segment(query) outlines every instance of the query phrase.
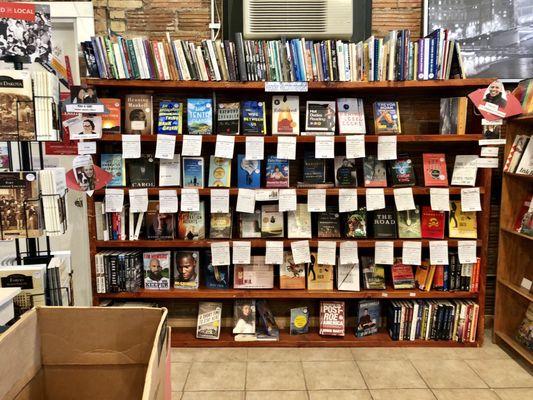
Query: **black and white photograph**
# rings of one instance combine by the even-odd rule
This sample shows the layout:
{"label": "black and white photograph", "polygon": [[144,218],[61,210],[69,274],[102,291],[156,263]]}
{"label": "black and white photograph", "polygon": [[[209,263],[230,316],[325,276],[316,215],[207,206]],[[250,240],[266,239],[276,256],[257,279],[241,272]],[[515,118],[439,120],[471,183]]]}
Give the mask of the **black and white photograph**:
{"label": "black and white photograph", "polygon": [[448,29],[450,39],[457,40],[461,47],[463,62],[467,77],[497,77],[507,80],[519,80],[533,75],[533,2],[529,0],[424,0],[425,31],[426,35],[439,28]]}

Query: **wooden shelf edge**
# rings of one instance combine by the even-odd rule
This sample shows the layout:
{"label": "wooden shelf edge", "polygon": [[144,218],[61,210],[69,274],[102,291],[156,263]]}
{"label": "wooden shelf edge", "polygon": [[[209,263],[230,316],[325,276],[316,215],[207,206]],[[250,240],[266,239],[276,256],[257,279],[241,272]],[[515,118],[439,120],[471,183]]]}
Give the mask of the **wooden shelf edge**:
{"label": "wooden shelf edge", "polygon": [[500,227],[501,231],[505,232],[509,234],[514,235],[520,238],[527,240],[533,241],[533,237],[517,232],[512,229],[505,227]]}
{"label": "wooden shelf edge", "polygon": [[501,331],[496,330],[494,333],[496,336],[502,340],[514,350],[518,353],[531,365],[533,365],[533,352],[529,351],[521,344],[509,335]]}
{"label": "wooden shelf edge", "polygon": [[501,284],[514,292],[519,295],[531,302],[533,302],[533,293],[531,293],[527,291],[523,288],[507,280],[500,278],[497,279],[498,283]]}
{"label": "wooden shelf edge", "polygon": [[533,113],[529,113],[531,114],[522,114],[510,119],[509,122],[515,122],[528,123],[532,123],[533,121]]}
{"label": "wooden shelf edge", "polygon": [[504,172],[504,175],[515,179],[519,179],[524,181],[533,182],[533,175],[520,174],[508,172]]}

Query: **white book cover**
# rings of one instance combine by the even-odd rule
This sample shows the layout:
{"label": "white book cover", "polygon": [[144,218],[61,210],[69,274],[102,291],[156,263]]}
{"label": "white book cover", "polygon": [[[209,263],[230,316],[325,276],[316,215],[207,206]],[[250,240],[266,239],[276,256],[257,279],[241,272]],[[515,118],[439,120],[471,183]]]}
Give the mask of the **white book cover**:
{"label": "white book cover", "polygon": [[46,264],[39,264],[35,265],[20,265],[4,266],[0,267],[0,287],[21,287],[22,293],[17,296],[17,303],[22,304],[22,308],[30,308],[33,306],[45,306],[46,268]]}
{"label": "white book cover", "polygon": [[340,261],[337,265],[337,286],[338,290],[349,291],[360,291],[360,282],[359,263],[340,264]]}
{"label": "white book cover", "polygon": [[464,186],[475,186],[476,179],[477,175],[477,163],[478,155],[457,155],[455,159],[454,169],[453,171],[451,185]]}
{"label": "white book cover", "polygon": [[528,144],[524,151],[517,168],[515,173],[520,174],[533,175],[533,140],[529,140]]}
{"label": "white book cover", "polygon": [[339,134],[366,134],[365,118],[364,113],[363,100],[358,98],[338,98],[337,102]]}
{"label": "white book cover", "polygon": [[312,238],[311,221],[311,213],[307,209],[307,204],[301,204],[297,204],[297,209],[294,211],[289,211],[288,214],[287,224],[288,228],[288,238]]}
{"label": "white book cover", "polygon": [[272,97],[272,135],[299,135],[300,131],[299,116],[299,96],[294,96],[277,95]]}
{"label": "white book cover", "polygon": [[159,186],[163,187],[172,186],[180,186],[181,184],[180,173],[181,169],[180,154],[175,154],[173,159],[160,159],[159,178]]}
{"label": "white book cover", "polygon": [[508,172],[514,173],[517,169],[518,164],[519,164],[525,149],[527,145],[529,140],[529,136],[525,135],[519,135],[517,141],[515,138],[516,144],[514,147],[514,152],[511,160],[509,164]]}

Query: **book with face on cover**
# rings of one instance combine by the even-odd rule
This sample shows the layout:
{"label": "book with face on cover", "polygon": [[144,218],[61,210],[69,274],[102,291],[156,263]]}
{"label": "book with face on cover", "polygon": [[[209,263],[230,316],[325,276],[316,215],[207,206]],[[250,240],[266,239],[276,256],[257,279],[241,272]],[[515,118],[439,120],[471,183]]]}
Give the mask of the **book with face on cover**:
{"label": "book with face on cover", "polygon": [[299,96],[276,95],[272,97],[272,135],[299,135],[300,131],[299,118]]}
{"label": "book with face on cover", "polygon": [[200,302],[199,305],[198,318],[197,323],[196,338],[201,339],[207,339],[218,340],[220,336],[222,309],[222,303],[210,302]]}
{"label": "book with face on cover", "polygon": [[272,155],[268,155],[266,163],[266,188],[289,188],[289,164],[288,160],[284,159],[280,159]]}
{"label": "book with face on cover", "polygon": [[335,186],[340,187],[357,187],[357,175],[355,159],[350,159],[343,156],[335,156]]}
{"label": "book with face on cover", "polygon": [[400,134],[401,132],[400,116],[397,102],[374,102],[374,116],[375,134],[382,134],[386,133],[391,134]]}
{"label": "book with face on cover", "polygon": [[239,299],[235,300],[234,307],[234,316],[233,323],[234,321],[233,334],[254,334],[256,330],[256,309],[255,300],[247,299]]}
{"label": "book with face on cover", "polygon": [[144,135],[153,134],[153,113],[152,96],[147,94],[127,94],[125,97],[125,134],[140,134]]}
{"label": "book with face on cover", "polygon": [[357,337],[361,337],[376,334],[380,325],[380,314],[381,316],[380,302],[377,300],[362,300],[358,302],[357,309],[357,313],[356,328],[355,332]]}
{"label": "book with face on cover", "polygon": [[287,215],[287,220],[288,232],[287,234],[288,238],[312,238],[311,214],[307,208],[307,204],[301,203],[297,205],[297,209],[294,211],[289,211]]}
{"label": "book with face on cover", "polygon": [[288,251],[284,251],[284,262],[280,266],[280,289],[306,289],[306,264],[294,264],[292,253]]}
{"label": "book with face on cover", "polygon": [[366,208],[364,207],[356,211],[346,213],[345,232],[345,236],[348,238],[363,238],[367,237],[367,215]]}
{"label": "book with face on cover", "polygon": [[337,114],[338,118],[339,134],[343,135],[346,134],[366,134],[365,118],[364,113],[363,100],[358,98],[339,98],[337,101]]}
{"label": "book with face on cover", "polygon": [[211,99],[193,98],[189,98],[187,101],[187,128],[189,134],[195,134],[208,135],[212,134],[213,128],[213,112],[212,101]]}
{"label": "book with face on cover", "polygon": [[188,211],[180,211],[178,215],[178,238],[184,240],[205,240],[205,202],[201,200],[199,211],[190,212]]}
{"label": "book with face on cover", "polygon": [[319,333],[320,335],[339,336],[345,336],[345,303],[342,301],[320,301],[320,326]]}
{"label": "book with face on cover", "polygon": [[306,132],[318,133],[321,132],[322,134],[329,133],[334,133],[336,124],[335,117],[335,101],[307,101],[306,108]]}
{"label": "book with face on cover", "polygon": [[218,134],[235,135],[240,134],[240,102],[232,102],[230,103],[217,103],[217,130]]}
{"label": "book with face on cover", "polygon": [[171,251],[162,251],[160,252],[149,252],[143,253],[144,277],[144,288],[152,290],[166,290],[170,289],[170,279]]}
{"label": "book with face on cover", "polygon": [[199,283],[199,279],[200,253],[197,251],[178,251],[173,254],[175,254],[174,271],[174,287],[178,289],[198,289]]}

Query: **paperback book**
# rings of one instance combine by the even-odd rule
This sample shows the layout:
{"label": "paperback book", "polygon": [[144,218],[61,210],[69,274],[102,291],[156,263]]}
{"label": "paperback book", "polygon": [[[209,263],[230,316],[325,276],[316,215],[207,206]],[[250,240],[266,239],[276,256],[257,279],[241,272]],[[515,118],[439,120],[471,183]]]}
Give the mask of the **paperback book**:
{"label": "paperback book", "polygon": [[364,287],[364,288],[368,290],[382,290],[386,289],[385,282],[385,269],[383,265],[379,265],[374,263],[374,258],[369,256],[361,256]]}
{"label": "paperback book", "polygon": [[360,291],[360,273],[359,262],[354,263],[342,264],[340,262],[340,257],[337,264],[337,289],[343,291]]}
{"label": "paperback book", "polygon": [[441,153],[436,154],[432,153],[423,153],[423,160],[424,180],[425,186],[434,187],[448,187],[448,180],[446,163],[445,154]]}
{"label": "paperback book", "polygon": [[299,135],[300,131],[299,118],[299,96],[276,95],[272,97],[272,135]]}
{"label": "paperback book", "polygon": [[154,159],[151,154],[143,154],[140,158],[136,159],[132,159],[128,161],[128,177],[132,188],[156,187],[155,176],[155,170]]}
{"label": "paperback book", "polygon": [[222,303],[212,302],[199,302],[199,306],[196,335],[196,338],[201,339],[205,339],[218,340],[220,336],[222,309]]}
{"label": "paperback book", "polygon": [[240,134],[240,102],[232,102],[230,103],[217,103],[217,130],[218,134],[236,135]]}
{"label": "paperback book", "polygon": [[291,318],[290,321],[290,334],[295,335],[308,333],[309,329],[309,312],[307,307],[299,307],[297,308],[292,308],[290,311]]}
{"label": "paperback book", "polygon": [[199,211],[190,212],[186,211],[180,211],[178,215],[178,239],[187,240],[205,240],[205,201],[200,201]]}
{"label": "paperback book", "polygon": [[192,134],[210,135],[213,131],[213,120],[212,99],[201,99],[189,98],[187,101],[187,133]]}
{"label": "paperback book", "polygon": [[318,214],[317,223],[317,234],[319,238],[336,238],[340,237],[340,215],[337,211],[337,207],[331,206],[326,206],[326,211]]}
{"label": "paperback book", "polygon": [[149,201],[146,216],[147,239],[156,240],[170,240],[175,238],[175,215],[170,213],[159,213],[159,201]]}
{"label": "paperback book", "polygon": [[449,238],[460,238],[477,239],[477,214],[475,211],[467,212],[463,212],[462,210],[460,201],[454,200],[450,201],[449,224]]}
{"label": "paperback book", "polygon": [[183,188],[204,188],[204,157],[182,157],[183,179]]}
{"label": "paperback book", "polygon": [[415,280],[413,272],[413,267],[410,265],[403,264],[401,258],[396,258],[391,268],[391,272],[394,289],[415,289]]}
{"label": "paperback book", "polygon": [[289,211],[287,215],[287,227],[288,231],[287,236],[289,238],[311,238],[312,236],[311,213],[307,209],[307,204],[299,203],[295,211]]}
{"label": "paperback book", "polygon": [[31,71],[9,70],[0,70],[0,102],[3,106],[2,119],[2,125],[0,129],[0,141],[36,140],[35,116],[33,97]]}
{"label": "paperback book", "polygon": [[100,157],[100,165],[103,170],[108,172],[114,177],[107,184],[108,187],[122,187],[126,185],[126,171],[125,160],[123,159],[121,154],[109,154],[103,153]]}
{"label": "paperback book", "polygon": [[265,256],[251,256],[251,264],[245,265],[238,264],[234,265],[234,278],[233,285],[235,289],[272,289],[274,284],[274,268],[273,264],[265,264]]}
{"label": "paperback book", "polygon": [[399,110],[397,102],[374,102],[374,118],[375,134],[401,134],[401,127]]}
{"label": "paperback book", "polygon": [[343,135],[348,134],[365,134],[366,132],[365,118],[364,113],[363,100],[358,98],[339,98],[337,101],[337,110],[339,134]]}
{"label": "paperback book", "polygon": [[327,167],[326,164],[326,159],[321,159],[315,158],[313,153],[307,152],[304,154],[303,167],[303,185],[299,186],[312,187],[323,187],[327,183],[326,176]]}
{"label": "paperback book", "polygon": [[172,186],[172,187],[181,185],[181,156],[176,153],[172,159],[159,159],[159,186],[164,187]]}
{"label": "paperback book", "polygon": [[357,177],[356,164],[355,159],[351,159],[341,156],[335,156],[335,186],[340,187],[357,187]]}
{"label": "paperback book", "polygon": [[231,275],[232,267],[228,265],[229,266],[213,266],[212,264],[211,255],[210,251],[206,251],[205,259],[202,265],[202,276],[206,287],[213,289],[226,289],[231,288],[232,279]]}
{"label": "paperback book", "polygon": [[106,114],[101,114],[102,122],[102,132],[110,134],[117,134],[121,133],[121,100],[118,98],[99,98],[100,101],[109,112]]}
{"label": "paperback book", "polygon": [[398,237],[403,239],[408,238],[421,238],[421,226],[420,209],[418,204],[415,209],[411,210],[397,211],[398,233]]}
{"label": "paperback book", "polygon": [[261,160],[246,160],[244,154],[240,154],[237,156],[238,186],[240,188],[247,188],[251,189],[260,188],[261,184]]}
{"label": "paperback book", "polygon": [[234,314],[233,321],[234,325],[232,333],[236,334],[255,334],[256,330],[256,309],[255,300],[247,299],[239,299],[235,300],[234,307]]}
{"label": "paperback book", "polygon": [[269,204],[267,205],[263,205],[261,209],[261,237],[263,238],[284,237],[284,223],[283,212],[278,211],[278,204]]}
{"label": "paperback book", "polygon": [[175,264],[174,277],[174,287],[177,289],[198,289],[199,283],[199,276],[200,254],[198,251],[178,251],[174,253],[175,255],[175,259],[174,266]]}
{"label": "paperback book", "polygon": [[357,305],[357,321],[356,325],[355,334],[358,337],[362,337],[375,334],[377,333],[380,326],[381,313],[380,302],[377,300],[360,300]]}
{"label": "paperback book", "polygon": [[445,213],[441,211],[436,211],[432,210],[430,206],[423,205],[421,211],[421,230],[422,238],[431,239],[444,239],[445,221]]}
{"label": "paperback book", "polygon": [[336,125],[335,116],[335,101],[307,101],[306,108],[306,131],[313,133],[320,133],[324,134],[329,133],[334,134]]}
{"label": "paperback book", "polygon": [[295,264],[291,252],[285,251],[284,254],[283,264],[280,265],[280,289],[306,289],[306,268],[305,264]]}
{"label": "paperback book", "polygon": [[153,134],[153,115],[152,96],[144,94],[127,94],[125,97],[125,134],[140,134],[144,135]]}
{"label": "paperback book", "polygon": [[261,215],[261,210],[255,210],[254,213],[239,213],[240,238],[261,238],[261,224],[262,220]]}
{"label": "paperback book", "polygon": [[345,234],[347,238],[367,238],[367,215],[366,208],[363,207],[356,211],[346,213]]}
{"label": "paperback book", "polygon": [[209,170],[208,187],[216,187],[229,188],[231,185],[231,159],[221,158],[211,155],[210,158]]}
{"label": "paperback book", "polygon": [[365,157],[363,164],[364,174],[364,181],[365,187],[387,187],[387,179],[386,166],[384,161],[378,160],[376,156],[368,155],[370,156]]}
{"label": "paperback book", "polygon": [[311,253],[311,262],[308,266],[307,277],[307,290],[333,290],[334,272],[334,266],[318,264],[317,253]]}
{"label": "paperback book", "polygon": [[152,290],[170,290],[170,275],[171,255],[171,251],[162,251],[160,252],[147,252],[143,254],[144,274],[144,288]]}
{"label": "paperback book", "polygon": [[319,333],[320,335],[337,336],[345,336],[345,303],[341,301],[320,301],[320,324]]}
{"label": "paperback book", "polygon": [[391,173],[392,186],[399,187],[414,186],[416,183],[412,160],[410,159],[408,155],[399,155],[396,160],[391,161],[390,165]]}
{"label": "paperback book", "polygon": [[168,101],[162,101],[159,106],[158,127],[157,133],[159,134],[182,135],[183,117],[183,104],[178,102]]}
{"label": "paperback book", "polygon": [[269,155],[266,162],[266,188],[289,188],[289,164],[288,160],[276,158],[275,156]]}
{"label": "paperback book", "polygon": [[441,98],[440,105],[440,134],[459,134],[461,135],[465,134],[468,99],[467,97],[453,97],[451,98]]}
{"label": "paperback book", "polygon": [[374,211],[372,214],[373,218],[373,234],[375,238],[384,239],[391,239],[397,237],[397,223],[395,213],[392,208],[386,208]]}
{"label": "paperback book", "polygon": [[266,116],[265,103],[260,101],[244,101],[242,104],[242,130],[244,135],[266,135]]}
{"label": "paperback book", "polygon": [[230,209],[230,213],[210,213],[210,230],[209,237],[213,239],[232,239],[232,224],[233,214]]}

